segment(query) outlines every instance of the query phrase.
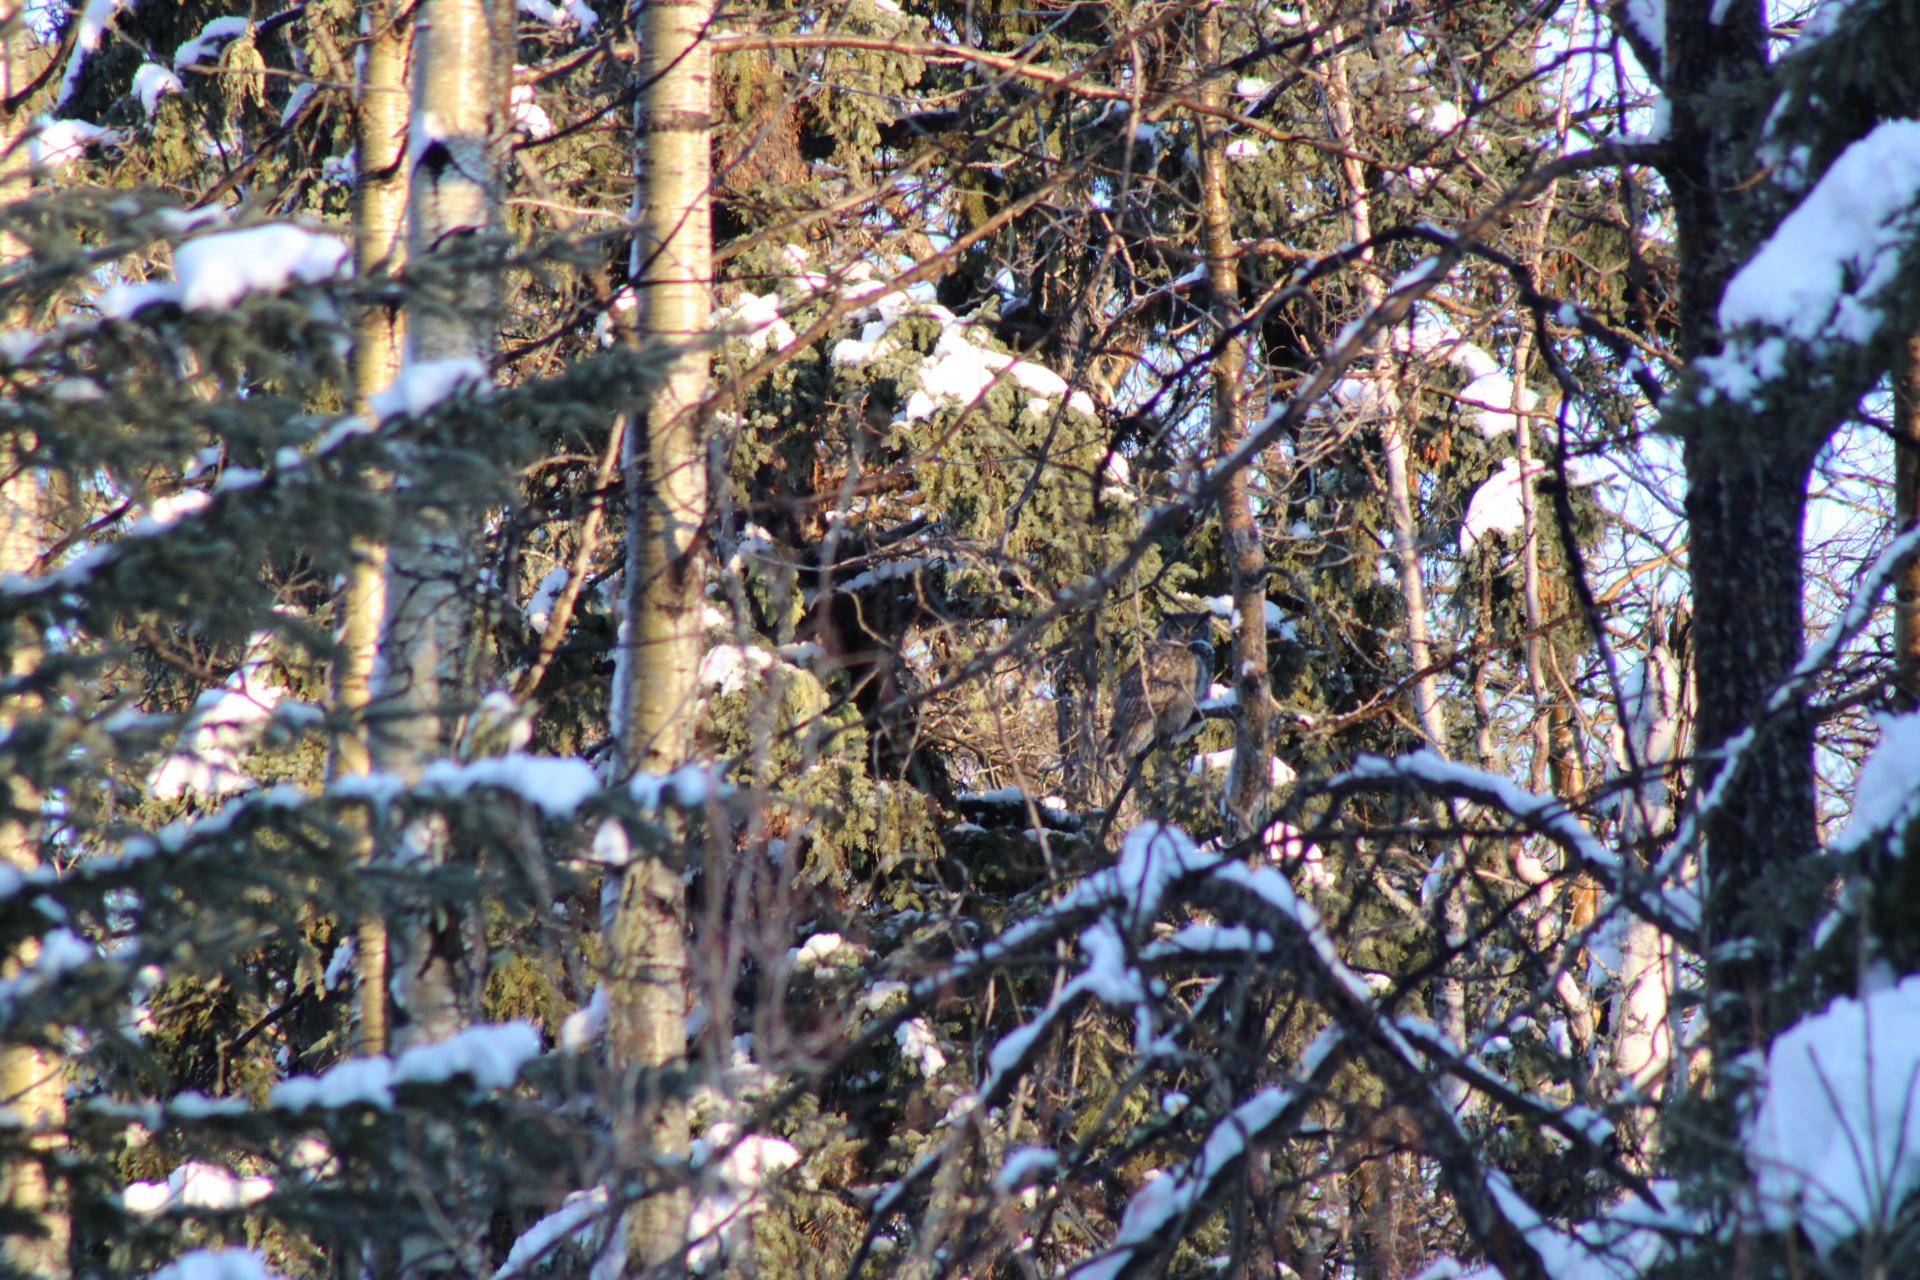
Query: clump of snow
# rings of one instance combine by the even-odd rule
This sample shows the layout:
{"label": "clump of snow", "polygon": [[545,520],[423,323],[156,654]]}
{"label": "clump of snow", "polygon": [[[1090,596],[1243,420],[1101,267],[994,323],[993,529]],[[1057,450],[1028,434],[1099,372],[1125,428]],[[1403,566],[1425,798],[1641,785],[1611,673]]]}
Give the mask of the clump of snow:
{"label": "clump of snow", "polygon": [[278,293],[295,284],[318,284],[341,277],[351,269],[350,249],[342,239],[283,222],[201,236],[179,246],[174,253],[175,281],[170,283],[122,284],[107,290],[96,303],[102,316],[121,320],[148,306],[170,301],[189,311],[229,308],[251,293]]}
{"label": "clump of snow", "polygon": [[[1659,61],[1664,65],[1666,58],[1666,39],[1667,27],[1666,0],[1626,0],[1623,9],[1627,21],[1638,35],[1654,50]],[[1650,69],[1657,75],[1663,70],[1663,66]]]}
{"label": "clump of snow", "polygon": [[451,357],[424,361],[408,361],[388,388],[369,397],[369,406],[381,421],[400,416],[416,417],[424,414],[442,402],[455,396],[478,394],[491,385],[486,363],[477,357]]}
{"label": "clump of snow", "polygon": [[533,1026],[524,1020],[469,1028],[442,1042],[415,1047],[402,1053],[394,1064],[393,1084],[444,1084],[461,1075],[469,1076],[481,1092],[512,1086],[522,1068],[540,1053],[540,1036]]}
{"label": "clump of snow", "polygon": [[[41,937],[39,950],[32,967],[11,977],[0,979],[0,1015],[9,1014],[18,1001],[56,983],[66,975],[86,966],[97,957],[93,946],[70,929],[59,927]],[[16,890],[21,881],[18,872],[8,886]]]}
{"label": "clump of snow", "polygon": [[[1396,351],[1415,358],[1440,357],[1467,376],[1468,381],[1456,394],[1457,400],[1476,409],[1475,427],[1487,439],[1497,439],[1514,433],[1521,419],[1514,411],[1516,389],[1513,382],[1490,353],[1464,337],[1448,320],[1423,309],[1411,325],[1395,330],[1393,340]],[[1537,403],[1537,397],[1530,389],[1520,388],[1520,411],[1530,411]]]}
{"label": "clump of snow", "polygon": [[681,808],[692,808],[703,804],[722,789],[721,776],[724,766],[693,762],[682,766],[665,775],[638,773],[628,783],[629,793],[638,807],[649,810],[658,808],[662,800],[669,796]]}
{"label": "clump of snow", "polygon": [[1391,385],[1383,379],[1362,375],[1339,378],[1328,390],[1328,396],[1346,413],[1362,418],[1383,415],[1395,411],[1399,405],[1399,397]]}
{"label": "clump of snow", "polygon": [[[584,1245],[599,1244],[603,1248],[621,1234],[613,1229],[614,1217],[608,1190],[604,1186],[570,1193],[556,1210],[538,1220],[513,1243],[502,1266],[495,1272],[493,1280],[510,1280],[548,1261],[562,1244],[568,1242]],[[593,1274],[597,1276],[600,1269],[596,1266]],[[521,0],[523,7],[529,0]]]}
{"label": "clump of snow", "polygon": [[357,952],[356,939],[349,934],[333,951],[323,975],[322,986],[328,990],[338,989],[351,975]]}
{"label": "clump of snow", "polygon": [[933,1078],[946,1068],[948,1060],[929,1024],[922,1018],[915,1018],[904,1022],[894,1030],[895,1039],[903,1056],[914,1063],[923,1078]]}
{"label": "clump of snow", "polygon": [[129,0],[87,0],[78,15],[75,34],[75,50],[67,64],[56,100],[56,105],[64,105],[71,96],[78,83],[80,75],[88,56],[99,48],[107,26],[114,16],[128,5]]}
{"label": "clump of snow", "polygon": [[547,572],[536,586],[525,607],[525,616],[529,626],[536,632],[544,634],[551,618],[552,609],[571,575],[567,567],[561,566]]}
{"label": "clump of snow", "polygon": [[1327,865],[1322,850],[1308,839],[1300,829],[1283,821],[1275,821],[1267,828],[1263,838],[1264,850],[1269,858],[1296,876],[1302,883],[1315,888],[1331,888],[1335,882],[1335,876]]}
{"label": "clump of snow", "polygon": [[183,1255],[174,1262],[152,1273],[150,1280],[280,1280],[279,1275],[270,1269],[261,1255],[250,1249],[229,1248],[214,1250],[195,1250]]}
{"label": "clump of snow", "polygon": [[518,10],[537,20],[554,26],[575,25],[583,36],[592,32],[599,22],[598,14],[586,0],[565,0],[564,5],[545,0],[517,0]]}
{"label": "clump of snow", "polygon": [[[1293,621],[1287,618],[1282,608],[1270,599],[1262,602],[1267,632],[1280,635],[1284,639],[1293,640],[1297,634],[1297,628]],[[1237,628],[1242,617],[1230,594],[1222,594],[1205,600],[1205,605],[1214,616],[1227,619],[1231,627]]]}
{"label": "clump of snow", "polygon": [[260,1176],[238,1176],[219,1166],[198,1162],[189,1162],[173,1170],[164,1182],[135,1182],[122,1191],[122,1204],[127,1211],[138,1216],[151,1217],[175,1208],[219,1211],[246,1208],[267,1198],[274,1190],[273,1179]]}
{"label": "clump of snow", "polygon": [[176,70],[195,65],[217,56],[227,43],[244,34],[250,24],[245,16],[225,16],[209,20],[196,36],[177,47],[172,63]]}
{"label": "clump of snow", "polygon": [[1770,1046],[1759,1088],[1760,1105],[1741,1132],[1758,1206],[1772,1228],[1800,1225],[1822,1257],[1863,1228],[1889,1226],[1920,1177],[1920,978],[1914,977],[1857,999],[1843,997],[1782,1033]]}
{"label": "clump of snow", "polygon": [[717,689],[724,695],[739,691],[756,675],[771,668],[777,656],[769,650],[750,645],[724,644],[713,647],[702,655],[696,675],[699,686]]}
{"label": "clump of snow", "polygon": [[1111,1250],[1072,1271],[1073,1280],[1112,1280],[1126,1271],[1140,1249],[1158,1244],[1169,1224],[1183,1217],[1205,1198],[1213,1186],[1246,1151],[1249,1142],[1282,1114],[1293,1098],[1290,1090],[1268,1087],[1233,1109],[1212,1128],[1200,1152],[1177,1174],[1154,1172],[1130,1199]]}
{"label": "clump of snow", "polygon": [[1034,1146],[1021,1146],[1008,1153],[994,1179],[995,1190],[1003,1195],[1011,1194],[1031,1184],[1059,1164],[1059,1154],[1050,1148]]}
{"label": "clump of snow", "polygon": [[510,1087],[526,1064],[540,1053],[540,1035],[527,1021],[513,1022],[471,1027],[444,1041],[410,1048],[393,1061],[382,1055],[344,1061],[321,1075],[294,1077],[274,1087],[269,1094],[269,1104],[282,1110],[335,1109],[361,1104],[390,1110],[397,1086],[446,1084],[465,1074],[480,1093]]}
{"label": "clump of snow", "polygon": [[1713,388],[1742,400],[1780,372],[1789,341],[1819,350],[1831,343],[1858,344],[1873,338],[1884,320],[1880,297],[1894,283],[1920,219],[1920,120],[1888,120],[1846,149],[1727,285],[1717,312],[1722,331],[1741,334],[1720,354],[1700,361]]}
{"label": "clump of snow", "polygon": [[165,94],[183,92],[184,85],[172,71],[157,63],[148,62],[142,64],[136,71],[132,82],[131,91],[139,100],[145,114],[151,118],[157,111],[159,98]]}
{"label": "clump of snow", "polygon": [[833,958],[844,951],[848,958],[857,962],[861,949],[836,932],[822,932],[811,935],[798,947],[789,951],[789,960],[796,969],[814,972],[830,969],[841,963]]}
{"label": "clump of snow", "polygon": [[1033,395],[1048,399],[1068,398],[1069,408],[1090,415],[1094,412],[1091,398],[1080,392],[1069,397],[1069,384],[1060,375],[1042,365],[981,347],[971,341],[967,326],[952,323],[943,330],[932,354],[923,361],[918,372],[919,389],[910,396],[904,415],[909,422],[924,419],[937,411],[941,402],[968,405],[982,399],[1003,376]]}
{"label": "clump of snow", "polygon": [[1876,834],[1890,829],[1897,832],[1920,804],[1920,711],[1899,715],[1882,715],[1877,718],[1882,737],[1859,772],[1851,818],[1846,828],[1830,843],[1831,852],[1850,853]]}
{"label": "clump of snow", "polygon": [[30,158],[33,166],[56,170],[81,157],[93,146],[118,141],[121,135],[115,130],[85,121],[72,119],[41,119],[28,139]]}
{"label": "clump of snow", "polygon": [[[1191,775],[1199,775],[1211,772],[1225,772],[1231,768],[1234,752],[1232,748],[1194,755],[1187,762],[1187,772]],[[1291,784],[1297,777],[1296,771],[1277,756],[1269,756],[1268,770],[1271,786],[1283,786]]]}
{"label": "clump of snow", "polygon": [[1233,87],[1233,95],[1247,101],[1256,101],[1265,96],[1272,86],[1270,81],[1252,77],[1238,78]]}
{"label": "clump of snow", "polygon": [[[219,686],[200,695],[173,752],[149,774],[148,788],[157,798],[170,799],[188,795],[216,798],[251,789],[256,783],[241,764],[241,753],[260,737],[287,691],[267,675],[272,633],[256,632],[250,639],[243,663]],[[177,505],[161,516],[162,501],[155,503],[150,517],[169,524],[181,511],[204,507],[208,496],[199,490],[187,490],[176,496]],[[190,495],[199,501],[189,504],[183,501]]]}
{"label": "clump of snow", "polygon": [[744,1230],[762,1206],[760,1190],[768,1179],[799,1164],[799,1152],[788,1142],[771,1136],[743,1133],[735,1123],[724,1122],[711,1125],[703,1136],[693,1141],[689,1163],[711,1176],[713,1186],[696,1200],[688,1219],[688,1267],[695,1271],[706,1270],[744,1234]]}
{"label": "clump of snow", "polygon": [[420,790],[457,796],[478,785],[509,791],[554,818],[571,817],[584,802],[601,791],[600,778],[591,765],[577,757],[539,756],[513,751],[507,755],[464,762],[444,759],[430,763],[421,773]]}
{"label": "clump of snow", "polygon": [[295,85],[281,111],[280,123],[283,128],[289,125],[318,91],[317,85],[311,82]]}
{"label": "clump of snow", "polygon": [[604,1032],[609,1014],[609,999],[604,987],[596,987],[585,1006],[570,1013],[563,1022],[559,1038],[561,1047],[570,1052],[580,1052],[590,1047]]}
{"label": "clump of snow", "polygon": [[546,138],[553,133],[552,121],[543,108],[536,102],[534,85],[528,84],[515,84],[510,91],[510,105],[514,129],[536,139]]}
{"label": "clump of snow", "polygon": [[[1463,519],[1458,542],[1460,552],[1464,555],[1487,538],[1497,535],[1511,537],[1521,532],[1524,525],[1524,494],[1521,461],[1511,456],[1503,459],[1497,472],[1478,487],[1472,495]],[[1532,461],[1524,473],[1529,479],[1545,470],[1544,464]]]}
{"label": "clump of snow", "polygon": [[732,305],[714,313],[712,318],[716,329],[744,337],[750,352],[756,353],[783,348],[795,342],[795,332],[782,315],[777,292],[770,291],[762,296],[746,290]]}
{"label": "clump of snow", "polygon": [[1438,100],[1429,104],[1419,105],[1409,109],[1407,114],[1410,122],[1423,127],[1435,133],[1443,134],[1451,132],[1465,122],[1465,114],[1451,101]]}

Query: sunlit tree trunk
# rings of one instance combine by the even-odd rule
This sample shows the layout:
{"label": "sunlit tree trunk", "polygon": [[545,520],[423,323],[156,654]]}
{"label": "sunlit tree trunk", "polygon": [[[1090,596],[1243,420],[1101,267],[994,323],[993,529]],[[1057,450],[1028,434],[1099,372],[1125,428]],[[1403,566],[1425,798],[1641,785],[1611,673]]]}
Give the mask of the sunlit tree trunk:
{"label": "sunlit tree trunk", "polygon": [[[455,267],[443,273],[433,270],[436,255],[497,230],[496,109],[507,97],[497,54],[511,40],[513,7],[498,0],[425,0],[415,12],[413,93],[409,149],[407,261],[439,296],[415,306],[407,322],[406,364],[465,359],[484,365],[493,348],[494,285],[489,273]],[[377,703],[376,759],[401,778],[413,778],[426,763],[450,753],[460,712],[471,696],[467,671],[470,605],[463,587],[470,570],[466,531],[444,516],[427,513],[399,532],[387,554],[381,688]],[[465,921],[448,921],[432,937],[423,922],[392,938],[397,989],[406,1018],[396,1037],[414,1043],[443,1039],[473,1017],[483,983],[484,947]]]}
{"label": "sunlit tree trunk", "polygon": [[[1638,1169],[1651,1169],[1656,1155],[1655,1106],[1669,1091],[1669,1077],[1675,1066],[1671,994],[1676,977],[1673,941],[1657,926],[1630,915],[1623,926],[1619,980],[1613,1004],[1611,1057],[1614,1071],[1649,1104],[1633,1109],[1624,1127],[1625,1155]],[[1637,687],[1637,701],[1624,709],[1619,756],[1623,768],[1637,774],[1635,784],[1623,794],[1622,844],[1630,851],[1654,849],[1673,826],[1672,787],[1667,773],[1684,754],[1691,696],[1689,675],[1671,640],[1665,610],[1655,610]]]}
{"label": "sunlit tree trunk", "polygon": [[[369,0],[362,6],[366,59],[356,105],[357,174],[354,235],[355,273],[364,280],[393,275],[404,262],[404,223],[408,186],[405,166],[411,18],[394,0]],[[366,773],[372,764],[365,717],[370,706],[374,665],[385,608],[386,546],[377,540],[360,539],[342,590],[338,636],[342,655],[334,676],[338,709],[354,719],[351,728],[337,738],[330,772],[335,776]],[[355,411],[370,416],[369,398],[392,383],[401,366],[404,314],[396,304],[370,306],[357,320],[353,367]],[[384,921],[372,917],[358,930],[359,1001],[357,1049],[369,1055],[387,1048],[387,935]]]}
{"label": "sunlit tree trunk", "polygon": [[[1233,680],[1237,695],[1234,753],[1227,783],[1227,807],[1244,835],[1264,827],[1272,748],[1272,713],[1267,650],[1265,550],[1253,515],[1249,467],[1235,471],[1221,497],[1218,510],[1238,618],[1233,645]],[[1245,381],[1249,340],[1233,330],[1241,321],[1238,260],[1226,190],[1226,132],[1217,121],[1226,101],[1224,75],[1208,73],[1220,65],[1220,12],[1208,6],[1200,17],[1199,64],[1207,79],[1202,90],[1202,164],[1204,245],[1217,334],[1222,341],[1212,367],[1212,424],[1216,457],[1227,458],[1240,447],[1246,435]]]}
{"label": "sunlit tree trunk", "polygon": [[[642,10],[640,97],[637,116],[639,211],[633,270],[642,340],[681,346],[646,409],[644,429],[629,432],[625,470],[630,505],[626,592],[628,622],[621,688],[616,689],[622,762],[627,772],[658,771],[683,763],[691,755],[706,554],[707,465],[702,405],[709,386],[709,356],[703,345],[711,314],[710,154],[712,91],[708,28],[714,15],[711,0],[649,5]],[[626,869],[609,941],[610,981],[609,1050],[616,1068],[644,1082],[647,1073],[683,1058],[686,1050],[687,962],[684,886],[678,865],[644,856]],[[656,1265],[676,1257],[685,1243],[685,1196],[663,1194],[639,1203],[629,1215],[629,1257],[635,1265]],[[636,1109],[621,1119],[636,1146],[662,1157],[680,1156],[688,1145],[685,1107],[642,1086],[624,1091]]]}
{"label": "sunlit tree trunk", "polygon": [[[60,1149],[66,1117],[63,1067],[58,1055],[37,1045],[0,1045],[0,1105],[32,1138],[41,1158],[23,1159],[0,1168],[0,1203],[33,1224],[32,1231],[6,1235],[0,1262],[24,1276],[63,1276],[69,1273],[70,1223],[57,1185],[48,1177],[48,1160]],[[41,478],[31,456],[31,441],[12,435],[0,460],[0,578],[33,572],[41,550],[43,523]],[[4,779],[0,807],[0,860],[15,872],[30,872],[40,865],[36,820],[41,798],[19,779]],[[0,107],[31,83],[33,43],[20,4],[0,0]],[[25,146],[17,146],[31,117],[24,106],[10,116],[0,115],[0,207],[27,197],[30,186]],[[22,627],[4,638],[6,672],[16,676],[31,670],[38,655],[38,639]],[[16,717],[28,709],[17,698],[0,701],[0,738],[9,733]],[[10,972],[34,963],[39,949],[32,943],[0,961],[0,968]],[[10,236],[0,236],[0,264],[18,259],[25,248]]]}

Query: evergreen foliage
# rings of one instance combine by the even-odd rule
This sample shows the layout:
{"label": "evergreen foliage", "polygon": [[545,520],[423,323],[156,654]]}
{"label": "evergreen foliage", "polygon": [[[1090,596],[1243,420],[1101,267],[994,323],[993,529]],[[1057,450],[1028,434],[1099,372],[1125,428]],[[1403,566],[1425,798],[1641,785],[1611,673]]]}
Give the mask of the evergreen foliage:
{"label": "evergreen foliage", "polygon": [[[143,0],[21,12],[0,0],[11,88],[0,138],[0,414],[5,414],[0,713],[0,1061],[14,1123],[0,1128],[0,1270],[47,1275],[637,1276],[623,1222],[634,1205],[685,1206],[686,1244],[652,1274],[1351,1277],[1903,1274],[1913,1269],[1913,1157],[1890,1149],[1855,1195],[1861,1148],[1908,1134],[1853,1059],[1920,1065],[1908,1000],[1920,729],[1889,713],[1883,591],[1915,537],[1893,528],[1881,381],[1914,324],[1920,145],[1887,147],[1891,213],[1808,291],[1836,320],[1716,313],[1725,286],[1846,155],[1906,109],[1917,37],[1902,6],[1855,0],[1746,61],[1702,41],[1710,6],[1577,5],[949,4],[939,0],[729,8],[713,27],[713,317],[704,333],[642,335],[633,211],[639,18],[610,1],[490,3],[513,40],[487,154],[500,215],[369,275],[353,273],[355,135],[379,4],[313,0],[278,11]],[[641,632],[621,450],[689,354],[712,364],[699,422],[701,618],[684,757],[639,774],[623,688]],[[434,758],[367,774],[339,767],[343,744],[391,741],[411,727],[391,631],[364,712],[339,694],[352,575],[387,546],[429,552],[387,588],[441,592],[462,637]],[[607,1034],[622,909],[646,866],[685,888],[685,1058],[636,1068]],[[1116,686],[1169,613],[1213,621],[1195,722],[1130,760],[1103,755]],[[362,406],[350,358],[365,315],[487,325],[484,361],[414,359]],[[1758,695],[1727,679],[1740,518],[1793,542],[1752,587]],[[1832,1095],[1781,1142],[1755,1127],[1820,1035],[1834,1046]],[[477,993],[459,1033],[426,1043],[411,985],[439,964]],[[1744,459],[1769,478],[1776,507],[1702,499]],[[1242,476],[1261,569],[1249,588],[1222,493]],[[1751,811],[1821,814],[1819,841],[1791,857]],[[647,1126],[670,1103],[691,1117],[684,1157]],[[1883,1043],[1859,1045],[1850,1001],[1886,1020]],[[1230,253],[1210,241],[1206,209],[1224,199]],[[1264,809],[1224,802],[1250,770]],[[438,136],[417,113],[409,173]]]}

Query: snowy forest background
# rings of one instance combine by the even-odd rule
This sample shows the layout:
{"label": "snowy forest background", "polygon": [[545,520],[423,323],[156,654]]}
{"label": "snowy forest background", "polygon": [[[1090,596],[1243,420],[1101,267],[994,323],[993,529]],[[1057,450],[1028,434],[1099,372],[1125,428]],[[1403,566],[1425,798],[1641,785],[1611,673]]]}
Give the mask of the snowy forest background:
{"label": "snowy forest background", "polygon": [[[851,0],[823,5],[595,0],[0,0],[0,1094],[0,1269],[40,1277],[737,1276],[1523,1278],[1916,1276],[1920,1261],[1920,16],[1904,0],[1338,0]],[[1211,640],[1191,709],[1143,676],[1161,634]],[[1142,753],[1113,749],[1129,683],[1167,721]]]}

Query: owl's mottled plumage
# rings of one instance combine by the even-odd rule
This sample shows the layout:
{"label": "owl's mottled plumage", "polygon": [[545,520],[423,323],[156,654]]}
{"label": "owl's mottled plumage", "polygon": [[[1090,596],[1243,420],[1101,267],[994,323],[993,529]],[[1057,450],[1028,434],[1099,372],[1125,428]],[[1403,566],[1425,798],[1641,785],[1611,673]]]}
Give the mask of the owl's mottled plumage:
{"label": "owl's mottled plumage", "polygon": [[1162,622],[1158,638],[1144,647],[1118,682],[1108,738],[1109,753],[1124,762],[1150,747],[1171,740],[1197,715],[1196,703],[1204,697],[1211,665],[1210,614],[1169,614]]}

